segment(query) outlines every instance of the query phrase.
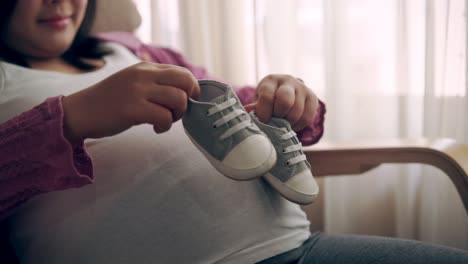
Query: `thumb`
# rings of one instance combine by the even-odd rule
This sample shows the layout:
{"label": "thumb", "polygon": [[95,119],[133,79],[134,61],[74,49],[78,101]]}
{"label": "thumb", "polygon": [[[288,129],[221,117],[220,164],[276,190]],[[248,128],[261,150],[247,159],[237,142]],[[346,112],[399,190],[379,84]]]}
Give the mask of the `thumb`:
{"label": "thumb", "polygon": [[257,103],[250,103],[252,104],[248,104],[243,107],[245,108],[247,112],[251,112],[251,111],[256,109]]}

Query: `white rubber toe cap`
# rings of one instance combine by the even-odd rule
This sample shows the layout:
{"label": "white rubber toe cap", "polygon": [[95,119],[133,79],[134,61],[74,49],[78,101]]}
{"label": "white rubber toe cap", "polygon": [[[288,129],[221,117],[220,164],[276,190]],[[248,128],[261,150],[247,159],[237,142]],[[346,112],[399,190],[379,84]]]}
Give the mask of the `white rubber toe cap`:
{"label": "white rubber toe cap", "polygon": [[317,195],[319,191],[319,188],[317,183],[315,179],[314,179],[310,170],[304,170],[286,182],[285,184],[290,188],[296,192],[304,195],[313,196]]}
{"label": "white rubber toe cap", "polygon": [[226,156],[222,163],[226,166],[240,170],[248,170],[257,168],[263,166],[271,157],[271,152],[275,150],[268,138],[262,135],[253,135],[247,138],[232,149],[230,153]]}

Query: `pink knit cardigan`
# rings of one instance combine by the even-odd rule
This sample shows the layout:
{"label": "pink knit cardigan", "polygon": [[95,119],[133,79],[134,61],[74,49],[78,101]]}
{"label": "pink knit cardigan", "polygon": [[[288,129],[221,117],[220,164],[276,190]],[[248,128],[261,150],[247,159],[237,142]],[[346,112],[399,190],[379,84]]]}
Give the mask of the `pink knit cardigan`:
{"label": "pink knit cardigan", "polygon": [[[0,222],[16,207],[36,195],[47,192],[82,186],[93,182],[93,168],[92,161],[86,150],[84,142],[72,147],[63,134],[63,119],[62,96],[57,96],[48,99],[36,107],[0,124]],[[121,32],[111,32],[98,35],[101,39],[122,44],[141,58],[159,63],[178,65],[187,68],[199,79],[211,79],[204,68],[192,65],[179,53],[171,49],[144,44],[131,33]],[[309,145],[318,141],[322,135],[325,110],[325,105],[321,101],[318,112],[312,123],[297,134],[304,145]],[[255,88],[248,86],[235,88],[243,104],[247,104],[255,101]]]}

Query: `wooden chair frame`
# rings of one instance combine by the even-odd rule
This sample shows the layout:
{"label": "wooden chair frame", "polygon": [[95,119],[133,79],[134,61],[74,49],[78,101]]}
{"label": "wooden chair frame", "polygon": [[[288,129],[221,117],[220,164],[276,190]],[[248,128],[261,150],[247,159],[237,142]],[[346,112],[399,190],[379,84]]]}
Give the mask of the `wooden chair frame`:
{"label": "wooden chair frame", "polygon": [[[466,213],[468,214],[468,146],[460,143],[452,139],[443,138],[433,139],[404,139],[381,141],[341,142],[325,142],[303,148],[308,159],[311,164],[314,176],[318,177],[361,174],[386,163],[415,163],[432,165],[440,169],[448,176],[455,186],[460,196],[465,208]],[[323,198],[318,198],[318,205],[311,205],[303,207],[312,223],[314,229],[324,230],[324,221],[315,219],[310,216],[323,209]]]}

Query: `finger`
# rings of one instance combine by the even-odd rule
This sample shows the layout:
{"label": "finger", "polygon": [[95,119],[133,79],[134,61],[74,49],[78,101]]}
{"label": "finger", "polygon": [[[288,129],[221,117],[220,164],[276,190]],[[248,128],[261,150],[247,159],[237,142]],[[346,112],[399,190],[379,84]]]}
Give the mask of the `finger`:
{"label": "finger", "polygon": [[293,86],[289,84],[283,84],[279,86],[279,87],[276,91],[275,99],[274,104],[274,110],[273,112],[275,116],[280,117],[285,117],[290,111],[294,104],[295,100],[295,91],[294,86]]}
{"label": "finger", "polygon": [[290,122],[291,126],[295,126],[302,116],[304,112],[305,100],[306,102],[307,97],[306,97],[304,92],[300,90],[298,90],[296,95],[295,98],[294,104],[289,112],[286,116],[286,119]]}
{"label": "finger", "polygon": [[197,100],[199,98],[201,91],[201,89],[199,85],[198,80],[196,80],[194,84],[193,82],[192,92],[190,96],[189,94],[189,97],[195,100]]}
{"label": "finger", "polygon": [[248,113],[249,112],[250,112],[256,109],[256,107],[257,103],[253,103],[251,104],[245,105],[244,107]]}
{"label": "finger", "polygon": [[316,97],[310,96],[308,96],[305,102],[303,113],[300,119],[296,123],[296,124],[292,126],[293,130],[297,132],[305,128],[305,127],[309,125],[313,122],[317,109],[318,104],[315,103],[316,99]]}
{"label": "finger", "polygon": [[188,102],[187,95],[184,91],[175,87],[163,85],[154,85],[153,87],[149,87],[147,97],[147,101],[158,104],[168,109],[172,113],[172,117],[174,121],[180,119],[186,111]]}
{"label": "finger", "polygon": [[185,68],[175,66],[171,67],[159,68],[154,77],[154,80],[157,84],[170,86],[175,87],[181,89],[186,92],[189,97],[195,98],[199,96],[200,92],[200,88],[197,80],[191,72]]}
{"label": "finger", "polygon": [[257,116],[261,122],[266,123],[268,122],[272,115],[275,98],[275,93],[277,85],[276,81],[268,80],[261,81],[257,89],[257,96],[258,98],[256,108],[256,112]]}
{"label": "finger", "polygon": [[140,110],[140,115],[142,119],[143,123],[153,124],[153,128],[156,133],[162,133],[167,131],[171,128],[173,121],[172,114],[170,110],[158,104],[149,102],[142,103]]}

